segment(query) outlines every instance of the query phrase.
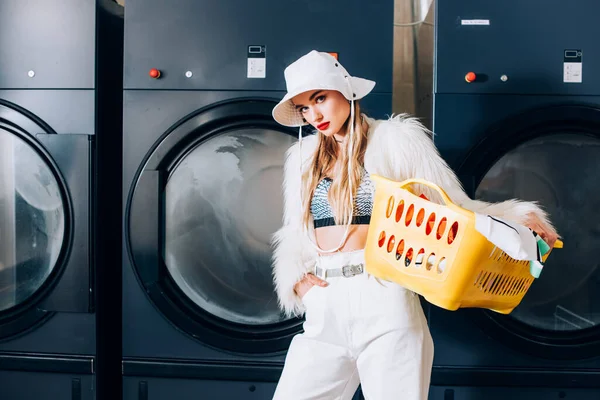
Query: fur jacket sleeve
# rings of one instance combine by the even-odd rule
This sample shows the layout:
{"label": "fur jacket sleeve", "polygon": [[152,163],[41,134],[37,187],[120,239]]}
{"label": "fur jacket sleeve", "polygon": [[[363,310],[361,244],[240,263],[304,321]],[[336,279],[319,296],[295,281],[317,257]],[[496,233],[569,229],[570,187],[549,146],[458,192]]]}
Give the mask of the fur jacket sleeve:
{"label": "fur jacket sleeve", "polygon": [[[364,162],[366,171],[397,181],[401,181],[412,178],[420,178],[436,184],[445,190],[454,203],[466,209],[482,214],[500,217],[518,223],[525,224],[529,218],[527,214],[533,213],[552,230],[546,214],[537,204],[514,199],[494,204],[470,199],[466,194],[455,174],[441,157],[431,138],[433,136],[416,118],[400,115],[387,120],[375,120],[366,118],[370,128]],[[315,263],[317,253],[310,244],[302,227],[302,217],[300,197],[301,164],[303,172],[308,168],[317,143],[316,136],[309,136],[302,141],[302,155],[297,142],[287,151],[284,169],[284,214],[283,227],[276,232],[273,239],[273,276],[280,307],[287,316],[301,316],[304,312],[304,307],[300,298],[295,294],[293,287],[310,269]],[[442,202],[438,193],[427,187],[416,187],[417,192],[425,194],[431,201]]]}
{"label": "fur jacket sleeve", "polygon": [[301,186],[301,167],[304,172],[310,165],[310,160],[316,148],[317,140],[316,136],[310,136],[302,140],[301,153],[299,143],[294,144],[287,152],[284,167],[284,175],[283,188],[284,202],[283,225],[273,236],[273,275],[279,306],[284,312],[286,316],[301,316],[305,311],[303,303],[294,290],[294,286],[310,269],[316,261],[317,253],[310,243],[302,224],[302,213],[300,192]]}

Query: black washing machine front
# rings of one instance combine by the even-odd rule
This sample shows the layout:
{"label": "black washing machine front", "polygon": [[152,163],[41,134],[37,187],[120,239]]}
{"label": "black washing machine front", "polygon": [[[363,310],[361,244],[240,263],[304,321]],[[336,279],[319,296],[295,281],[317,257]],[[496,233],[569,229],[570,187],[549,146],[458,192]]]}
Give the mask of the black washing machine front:
{"label": "black washing machine front", "polygon": [[[294,133],[277,126],[269,113],[276,102],[259,92],[197,92],[125,91],[124,189],[123,306],[123,350],[124,398],[137,399],[140,389],[164,399],[176,392],[177,398],[192,398],[202,392],[210,396],[220,393],[226,398],[271,398],[291,336],[299,331],[302,321],[284,319],[278,311],[270,276],[270,236],[281,222],[281,193],[283,154],[294,141]],[[167,117],[178,116],[170,122]]]}
{"label": "black washing machine front", "polygon": [[96,112],[98,105],[96,101],[96,34],[97,2],[93,0],[28,1],[5,0],[0,7],[0,36],[2,40],[0,86],[0,383],[3,398],[20,399],[76,398],[91,399],[96,397],[97,346],[96,335],[96,226],[97,145]]}
{"label": "black washing machine front", "polygon": [[[282,127],[273,121],[271,110],[285,94],[284,69],[288,64],[313,49],[336,53],[345,67],[355,75],[375,80],[378,84],[360,105],[367,114],[380,119],[391,113],[392,77],[393,1],[387,0],[348,5],[340,1],[290,4],[265,0],[222,2],[214,0],[178,2],[177,7],[162,1],[130,0],[125,18],[123,202],[123,398],[133,399],[144,393],[155,398],[196,398],[200,393],[209,398],[271,399],[292,337],[301,331],[303,320],[284,317],[278,308],[271,271],[271,236],[282,224],[282,186],[285,151],[297,140],[298,130]],[[321,33],[322,15],[339,15],[327,23],[331,34]],[[360,34],[348,41],[347,26],[361,26]]]}
{"label": "black washing machine front", "polygon": [[[0,99],[0,148],[2,152],[2,240],[1,244],[2,264],[0,271],[0,339],[5,342],[36,328],[58,311],[73,312],[86,312],[90,311],[88,241],[86,240],[90,183],[89,167],[91,155],[91,141],[87,135],[61,135],[30,112],[12,103]],[[58,284],[77,289],[73,291],[56,289]],[[75,224],[76,219],[83,221]]]}
{"label": "black washing machine front", "polygon": [[[293,336],[301,331],[302,319],[284,317],[278,308],[271,275],[271,236],[281,225],[283,207],[281,191],[285,151],[297,140],[297,130],[281,127],[272,119],[271,112],[278,97],[265,97],[265,92],[200,92],[126,91],[125,96],[125,132],[140,134],[126,138],[124,158],[124,199],[123,298],[123,365],[125,397],[138,395],[140,384],[151,385],[155,394],[176,390],[183,396],[194,396],[200,391],[227,390],[229,398],[270,398],[282,368],[288,346]],[[180,112],[187,114],[169,127],[164,115],[176,115]],[[196,384],[183,391],[180,380],[195,377]],[[390,100],[388,96],[374,96],[370,108],[382,107],[378,101]]]}
{"label": "black washing machine front", "polygon": [[594,256],[599,240],[595,215],[600,199],[594,182],[600,171],[597,156],[600,149],[600,97],[571,98],[552,96],[527,97],[505,96],[440,96],[438,100],[444,109],[453,113],[466,111],[469,116],[463,119],[464,124],[453,124],[454,139],[440,133],[437,140],[442,153],[457,171],[467,191],[472,197],[493,202],[516,198],[538,202],[546,209],[564,241],[564,248],[555,250],[544,267],[541,277],[535,281],[519,306],[509,315],[501,315],[485,310],[468,309],[451,312],[430,305],[428,317],[436,348],[431,395],[433,399],[452,398],[476,399],[485,396],[499,399],[507,395],[518,398],[543,399],[559,396],[580,399],[596,398],[600,393],[600,329],[599,306],[600,266]]}
{"label": "black washing machine front", "polygon": [[[80,2],[63,0],[51,5],[39,0],[36,5],[66,28],[62,29],[38,23],[20,1],[3,2],[0,24],[11,35],[0,57],[0,66],[3,71],[0,81],[0,146],[2,215],[0,229],[0,352],[14,352],[69,354],[93,354],[95,340],[92,293],[92,244],[90,229],[94,216],[91,210],[93,185],[94,137],[94,39],[95,1]],[[81,336],[64,333],[77,319],[81,329]],[[64,65],[60,62],[66,57],[78,59],[73,65]],[[32,50],[23,52],[24,43]],[[74,319],[75,313],[83,313]]]}
{"label": "black washing machine front", "polygon": [[[37,399],[54,398],[47,391],[64,396],[76,395],[91,399],[94,394],[92,386],[95,356],[95,326],[89,238],[93,148],[93,142],[88,134],[65,134],[58,132],[32,112],[37,111],[49,118],[45,121],[57,122],[65,116],[61,107],[80,107],[88,101],[84,92],[74,94],[73,99],[63,93],[24,92],[0,90],[0,263],[0,383],[7,398]],[[84,118],[76,118],[71,122],[82,129],[93,128]],[[26,109],[11,101],[19,101]]]}
{"label": "black washing machine front", "polygon": [[[432,305],[429,318],[436,345],[437,383],[455,381],[454,375],[464,372],[470,384],[501,381],[503,385],[566,386],[573,385],[597,387],[600,364],[600,328],[598,287],[600,283],[600,265],[593,256],[600,240],[595,210],[600,204],[600,198],[594,182],[600,171],[597,159],[600,149],[600,98],[544,96],[475,96],[439,95],[437,100],[444,111],[435,115],[439,124],[453,113],[466,112],[461,124],[452,124],[452,136],[443,128],[438,129],[437,144],[442,154],[456,171],[471,197],[493,202],[515,198],[540,202],[564,239],[564,248],[555,250],[545,265],[541,276],[534,283],[519,306],[508,316],[480,310],[444,311]],[[512,369],[520,373],[506,373]]]}
{"label": "black washing machine front", "polygon": [[295,131],[285,131],[270,117],[275,101],[241,98],[213,104],[186,117],[167,132],[149,152],[135,178],[126,208],[126,243],[138,280],[157,309],[179,329],[213,347],[248,354],[266,354],[285,350],[300,324],[297,320],[283,321],[269,281],[270,275],[264,265],[270,262],[270,238],[282,220],[280,188],[282,183],[282,154],[293,144]]}
{"label": "black washing machine front", "polygon": [[[562,19],[562,2],[539,2],[537,8],[517,3],[509,10],[493,2],[436,2],[435,82],[433,124],[436,144],[442,155],[456,172],[471,197],[493,202],[515,198],[538,202],[548,213],[564,242],[564,248],[555,250],[519,306],[508,316],[481,309],[467,309],[451,312],[430,305],[428,317],[436,348],[431,399],[499,397],[506,396],[531,399],[562,398],[588,399],[600,397],[600,266],[594,253],[600,242],[596,212],[600,202],[596,182],[600,172],[600,79],[592,73],[600,62],[592,37],[584,33],[582,27],[594,26],[592,17],[599,7],[593,2],[580,0],[575,18],[562,25],[553,23]],[[525,19],[543,16],[536,25],[525,24]],[[461,45],[470,41],[469,50]]]}
{"label": "black washing machine front", "polygon": [[588,359],[600,355],[600,262],[596,260],[595,253],[600,241],[600,226],[593,216],[600,205],[600,198],[595,182],[600,173],[597,157],[600,152],[600,103],[576,103],[574,98],[572,103],[551,105],[526,111],[490,129],[457,169],[463,181],[473,184],[469,189],[471,196],[492,202],[515,198],[540,202],[565,240],[564,248],[555,252],[544,269],[544,274],[528,292],[526,301],[507,319],[491,312],[479,322],[490,334],[524,352],[543,358],[566,360]]}

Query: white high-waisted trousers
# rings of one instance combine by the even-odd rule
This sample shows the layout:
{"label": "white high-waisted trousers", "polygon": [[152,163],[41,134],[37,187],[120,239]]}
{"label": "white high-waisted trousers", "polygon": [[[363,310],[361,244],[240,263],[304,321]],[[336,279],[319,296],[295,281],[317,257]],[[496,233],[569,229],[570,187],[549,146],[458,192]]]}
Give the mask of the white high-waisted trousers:
{"label": "white high-waisted trousers", "polygon": [[[360,382],[366,400],[427,400],[433,359],[433,343],[418,296],[400,286],[363,273],[352,277],[326,278],[330,285],[326,287],[313,286],[305,295],[303,301],[307,309],[304,332],[295,336],[289,348],[284,368],[274,396],[275,400],[351,399]],[[319,257],[318,262],[321,268],[334,269],[351,264],[364,263],[364,250],[351,252],[343,252]]]}

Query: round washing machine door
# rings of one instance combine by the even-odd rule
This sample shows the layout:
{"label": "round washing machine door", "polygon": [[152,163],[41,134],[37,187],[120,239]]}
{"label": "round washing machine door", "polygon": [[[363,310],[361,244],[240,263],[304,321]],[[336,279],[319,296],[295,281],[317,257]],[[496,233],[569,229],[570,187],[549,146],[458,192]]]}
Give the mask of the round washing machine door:
{"label": "round washing machine door", "polygon": [[600,110],[582,106],[567,106],[542,109],[527,113],[513,120],[486,136],[486,140],[474,151],[460,170],[462,175],[475,172],[475,198],[493,202],[515,198],[539,202],[548,213],[564,242],[564,248],[555,250],[548,259],[540,278],[536,280],[518,307],[508,317],[485,311],[481,320],[482,326],[492,335],[523,351],[547,358],[586,358],[600,355],[600,258],[597,253],[600,246],[600,192],[598,184],[600,180]]}
{"label": "round washing machine door", "polygon": [[33,116],[14,105],[0,101],[0,340],[12,336],[35,326],[52,314],[41,307],[39,302],[51,289],[60,273],[69,243],[69,223],[70,207],[65,184],[56,165],[44,148],[35,138],[36,134],[54,134],[50,128]]}
{"label": "round washing machine door", "polygon": [[283,204],[282,191],[284,153],[294,142],[294,133],[283,129],[272,120],[271,111],[275,103],[257,99],[241,99],[211,106],[185,118],[169,130],[150,152],[131,192],[127,210],[127,239],[134,267],[151,300],[168,320],[190,335],[205,343],[222,349],[250,353],[267,353],[285,350],[292,336],[300,330],[301,320],[285,319],[278,308],[271,272],[271,236],[281,226]]}

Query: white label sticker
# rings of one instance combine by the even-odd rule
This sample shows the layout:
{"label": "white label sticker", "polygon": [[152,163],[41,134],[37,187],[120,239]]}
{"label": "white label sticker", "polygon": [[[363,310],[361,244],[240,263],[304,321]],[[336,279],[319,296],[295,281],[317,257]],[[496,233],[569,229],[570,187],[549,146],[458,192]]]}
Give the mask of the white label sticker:
{"label": "white label sticker", "polygon": [[266,45],[250,45],[247,49],[247,57],[248,61],[247,70],[247,78],[266,78]]}
{"label": "white label sticker", "polygon": [[582,61],[583,53],[582,49],[565,49],[563,56],[563,83],[582,83]]}
{"label": "white label sticker", "polygon": [[266,58],[248,58],[248,63],[247,78],[266,78]]}
{"label": "white label sticker", "polygon": [[582,83],[582,62],[576,62],[572,63],[570,62],[565,62],[564,67],[563,82],[568,83]]}
{"label": "white label sticker", "polygon": [[490,21],[487,19],[471,19],[467,20],[461,20],[461,25],[490,25]]}

